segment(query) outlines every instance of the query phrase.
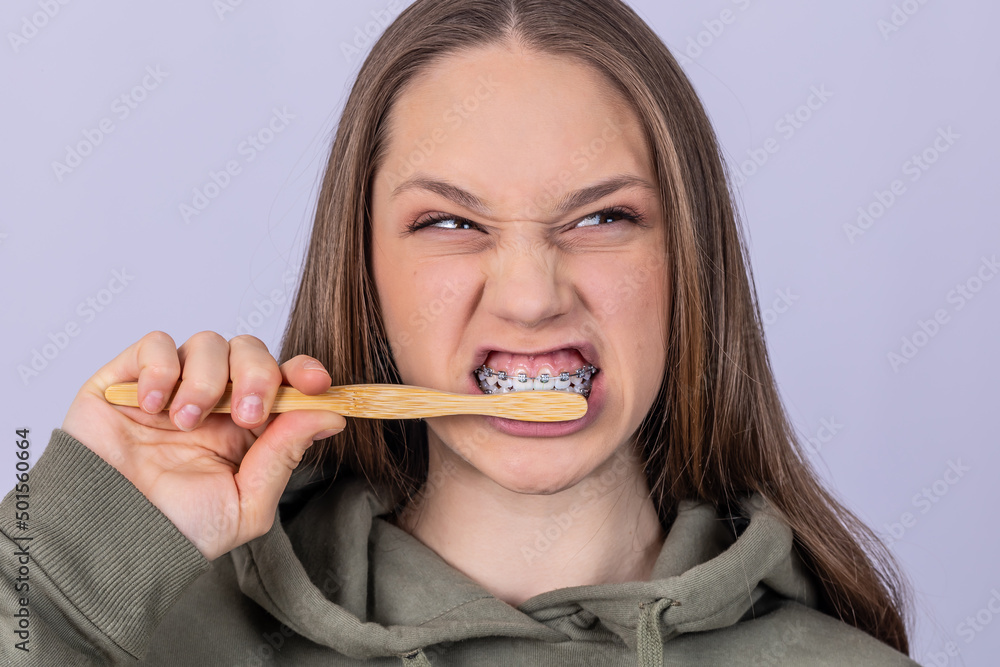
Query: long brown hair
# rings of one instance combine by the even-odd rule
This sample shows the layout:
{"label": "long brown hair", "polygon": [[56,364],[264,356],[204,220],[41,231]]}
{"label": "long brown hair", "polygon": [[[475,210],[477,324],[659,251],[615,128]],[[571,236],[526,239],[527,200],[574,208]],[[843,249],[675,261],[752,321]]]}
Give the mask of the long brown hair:
{"label": "long brown hair", "polygon": [[[671,294],[666,367],[660,393],[639,430],[652,497],[665,524],[671,520],[680,499],[700,499],[725,508],[750,493],[760,493],[785,516],[794,532],[797,551],[820,584],[823,609],[903,652],[908,652],[905,587],[889,553],[872,532],[825,490],[803,455],[794,430],[780,400],[767,353],[750,265],[714,132],[692,86],[662,41],[629,7],[617,0],[417,0],[386,30],[363,65],[341,117],[320,194],[303,278],[285,336],[282,359],[308,353],[328,365],[335,384],[400,381],[382,323],[370,265],[370,185],[386,150],[389,114],[407,83],[443,57],[459,50],[514,42],[526,48],[576,59],[602,72],[632,105],[643,125],[659,183],[667,234]],[[350,420],[346,432],[309,451],[309,462],[333,461],[404,498],[417,490],[426,475],[426,437],[422,423]]]}

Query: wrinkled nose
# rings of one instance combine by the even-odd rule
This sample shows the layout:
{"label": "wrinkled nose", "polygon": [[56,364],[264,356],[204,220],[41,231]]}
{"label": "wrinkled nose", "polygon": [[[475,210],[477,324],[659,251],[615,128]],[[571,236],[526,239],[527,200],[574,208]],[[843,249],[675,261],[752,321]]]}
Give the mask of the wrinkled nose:
{"label": "wrinkled nose", "polygon": [[487,268],[484,301],[494,316],[521,327],[528,328],[538,327],[570,311],[572,301],[572,291],[559,250],[544,240],[518,237],[499,244]]}

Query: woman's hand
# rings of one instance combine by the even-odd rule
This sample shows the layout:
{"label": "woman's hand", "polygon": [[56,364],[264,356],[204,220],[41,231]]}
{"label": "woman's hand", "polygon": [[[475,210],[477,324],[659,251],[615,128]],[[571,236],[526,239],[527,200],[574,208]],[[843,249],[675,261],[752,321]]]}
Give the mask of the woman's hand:
{"label": "woman's hand", "polygon": [[[228,342],[211,331],[194,335],[178,349],[169,335],[156,331],[143,337],[95,374],[77,393],[62,428],[121,472],[210,560],[270,530],[280,497],[293,470],[313,441],[344,429],[345,417],[328,411],[296,411],[270,417],[269,412],[279,385],[286,383],[307,394],[319,394],[329,388],[332,379],[322,365],[312,357],[298,356],[279,367],[259,338],[241,335]],[[118,407],[105,402],[104,391],[111,384],[138,380],[140,408]],[[233,414],[209,414],[231,380]],[[179,379],[180,385],[167,413],[162,410]]]}

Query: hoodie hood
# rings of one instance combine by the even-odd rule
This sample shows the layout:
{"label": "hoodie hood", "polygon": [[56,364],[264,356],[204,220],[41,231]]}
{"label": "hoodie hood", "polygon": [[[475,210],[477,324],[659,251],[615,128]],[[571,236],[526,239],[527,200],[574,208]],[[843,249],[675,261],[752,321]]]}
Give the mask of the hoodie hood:
{"label": "hoodie hood", "polygon": [[746,526],[736,536],[731,518],[722,521],[711,505],[683,501],[669,530],[650,581],[564,588],[540,594],[515,607],[501,601],[447,563],[421,542],[383,518],[392,509],[363,480],[339,480],[324,492],[313,495],[296,515],[282,522],[282,507],[269,533],[231,552],[241,590],[294,632],[355,659],[397,656],[406,664],[430,665],[426,655],[436,647],[466,640],[505,638],[556,644],[573,641],[602,642],[636,653],[639,666],[663,665],[663,643],[681,635],[724,628],[762,612],[777,596],[815,608],[816,593],[792,548],[792,531],[757,495],[741,503],[739,525]]}

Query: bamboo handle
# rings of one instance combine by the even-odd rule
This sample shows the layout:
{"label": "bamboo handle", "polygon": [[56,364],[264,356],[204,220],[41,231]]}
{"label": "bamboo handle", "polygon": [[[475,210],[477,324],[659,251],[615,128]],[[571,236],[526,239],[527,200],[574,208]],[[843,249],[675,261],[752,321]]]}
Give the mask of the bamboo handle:
{"label": "bamboo handle", "polygon": [[[386,384],[364,384],[334,387],[319,395],[306,395],[288,386],[280,386],[270,412],[281,413],[295,410],[326,409],[350,417],[385,419],[408,419],[467,414],[487,415],[527,421],[547,422],[572,420],[582,417],[587,411],[587,401],[582,395],[570,392],[550,390],[514,392],[496,395],[457,394],[413,386]],[[113,384],[105,392],[105,398],[111,404],[138,408],[138,393],[137,382]],[[211,413],[231,413],[231,382]]]}

